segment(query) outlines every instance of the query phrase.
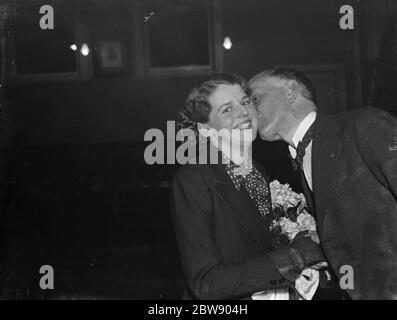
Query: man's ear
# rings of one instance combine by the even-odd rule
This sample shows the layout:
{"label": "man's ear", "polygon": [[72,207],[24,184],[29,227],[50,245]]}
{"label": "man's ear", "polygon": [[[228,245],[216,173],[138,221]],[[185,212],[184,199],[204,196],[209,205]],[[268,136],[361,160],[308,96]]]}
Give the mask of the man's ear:
{"label": "man's ear", "polygon": [[288,80],[284,86],[284,89],[287,95],[287,99],[290,104],[293,104],[297,98],[299,93],[299,85],[297,81],[293,80]]}

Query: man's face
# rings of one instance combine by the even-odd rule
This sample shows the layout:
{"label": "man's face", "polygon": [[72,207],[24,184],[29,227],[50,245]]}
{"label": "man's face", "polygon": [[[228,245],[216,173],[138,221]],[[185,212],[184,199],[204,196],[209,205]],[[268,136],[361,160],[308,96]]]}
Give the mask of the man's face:
{"label": "man's face", "polygon": [[287,96],[284,87],[286,81],[273,77],[269,77],[265,78],[259,79],[249,84],[252,91],[252,101],[258,113],[258,133],[262,140],[270,141],[281,140],[280,133],[286,125],[286,118],[291,109],[288,103]]}

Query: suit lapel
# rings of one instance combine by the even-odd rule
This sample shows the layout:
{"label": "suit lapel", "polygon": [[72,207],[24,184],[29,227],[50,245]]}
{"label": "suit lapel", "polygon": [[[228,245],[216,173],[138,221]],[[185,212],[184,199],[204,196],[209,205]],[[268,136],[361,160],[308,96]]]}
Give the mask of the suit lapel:
{"label": "suit lapel", "polygon": [[242,185],[239,192],[235,187],[230,178],[227,174],[224,165],[221,164],[212,166],[215,172],[215,177],[213,183],[213,188],[214,190],[230,210],[230,212],[238,221],[248,233],[255,242],[257,242],[260,247],[266,250],[266,246],[270,240],[270,234],[269,229],[271,221],[271,217],[264,219],[260,214],[251,198]]}
{"label": "suit lapel", "polygon": [[331,164],[337,160],[341,148],[340,127],[335,121],[334,117],[328,116],[317,115],[315,131],[314,132],[312,148],[312,171],[313,191],[318,223],[318,227],[321,233],[324,220],[324,211],[327,207],[330,199],[330,190],[335,172],[330,168],[336,168]]}
{"label": "suit lapel", "polygon": [[303,192],[305,196],[308,207],[312,215],[315,216],[315,206],[313,196],[313,194],[308,184],[303,171],[300,171],[301,184],[303,189]]}

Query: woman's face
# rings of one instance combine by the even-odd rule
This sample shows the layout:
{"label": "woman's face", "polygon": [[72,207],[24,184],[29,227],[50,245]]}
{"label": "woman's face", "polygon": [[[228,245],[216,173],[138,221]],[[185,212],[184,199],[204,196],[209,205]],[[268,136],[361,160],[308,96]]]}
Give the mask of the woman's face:
{"label": "woman's face", "polygon": [[[236,133],[249,133],[251,141],[255,139],[257,134],[257,122],[256,111],[252,104],[251,105],[250,97],[246,94],[241,86],[237,84],[220,84],[217,88],[208,98],[208,101],[212,107],[207,124],[208,127],[217,130],[226,129],[235,136]],[[243,139],[243,134],[238,135]]]}

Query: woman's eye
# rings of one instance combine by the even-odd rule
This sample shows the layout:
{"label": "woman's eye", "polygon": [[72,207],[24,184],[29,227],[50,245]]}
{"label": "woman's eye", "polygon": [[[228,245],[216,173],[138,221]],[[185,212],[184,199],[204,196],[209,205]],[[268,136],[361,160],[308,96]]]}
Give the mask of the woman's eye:
{"label": "woman's eye", "polygon": [[242,105],[246,105],[250,104],[250,101],[248,100],[244,101],[243,101]]}
{"label": "woman's eye", "polygon": [[229,107],[225,108],[222,112],[222,113],[226,113],[231,111],[231,107]]}

